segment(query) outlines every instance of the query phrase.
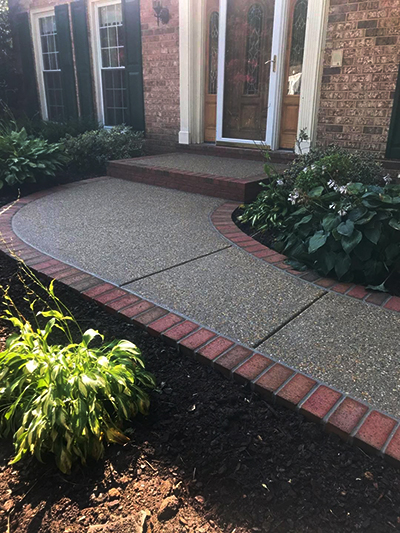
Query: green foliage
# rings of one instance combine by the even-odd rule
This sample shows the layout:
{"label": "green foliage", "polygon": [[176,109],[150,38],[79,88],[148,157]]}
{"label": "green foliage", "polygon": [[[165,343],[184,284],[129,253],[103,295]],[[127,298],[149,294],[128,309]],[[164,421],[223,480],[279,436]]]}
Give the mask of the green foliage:
{"label": "green foliage", "polygon": [[144,140],[142,132],[134,132],[131,127],[123,126],[116,126],[116,127],[86,132],[74,138],[70,136],[66,136],[62,141],[65,147],[66,152],[70,158],[70,164],[71,170],[83,174],[105,174],[108,161],[113,160],[130,158],[142,155],[142,149]]}
{"label": "green foliage", "polygon": [[275,247],[294,260],[293,265],[306,264],[325,276],[334,276],[341,280],[359,282],[375,286],[382,285],[393,270],[399,266],[400,258],[400,186],[388,184],[382,187],[352,182],[345,187],[332,189],[319,187],[307,195],[299,196],[296,202],[298,209],[286,220],[284,229]]}
{"label": "green foliage", "polygon": [[[53,284],[47,289],[29,272],[30,277],[50,296],[51,305],[44,310],[35,311],[44,302],[27,288],[31,308],[35,315],[36,325],[25,319],[5,292],[5,301],[8,306],[4,318],[10,321],[18,332],[7,339],[5,350],[0,353],[0,431],[2,436],[13,434],[16,454],[12,462],[16,463],[27,454],[34,454],[40,462],[49,454],[54,454],[57,465],[62,472],[68,473],[76,460],[84,464],[89,457],[100,459],[106,443],[124,443],[129,440],[123,433],[123,423],[139,413],[147,413],[149,406],[149,398],[146,390],[155,387],[154,377],[145,370],[140,351],[135,345],[127,341],[106,342],[98,332],[93,330],[82,332],[75,320],[54,293]],[[74,341],[71,327],[76,327],[80,333],[78,341]],[[61,336],[66,342],[52,344],[51,339],[56,333],[57,340]]]}
{"label": "green foliage", "polygon": [[271,181],[252,204],[245,206],[243,214],[239,217],[239,221],[250,223],[256,231],[274,230],[274,248],[290,257],[292,265],[298,268],[311,267],[323,275],[382,287],[387,277],[400,265],[400,186],[390,184],[391,178],[383,175],[381,166],[368,155],[349,153],[331,146],[327,150],[315,149],[307,154],[301,155],[282,176],[274,176],[268,171]]}
{"label": "green foliage", "polygon": [[98,121],[93,118],[80,117],[82,118],[72,119],[61,123],[56,122],[37,120],[32,120],[26,119],[24,126],[29,134],[46,140],[51,143],[58,143],[67,136],[76,137],[88,131],[96,130],[100,128]]}
{"label": "green foliage", "polygon": [[374,158],[372,154],[354,152],[350,152],[333,145],[326,148],[313,148],[307,153],[301,154],[283,174],[283,179],[289,188],[300,188],[304,187],[306,191],[321,183],[327,183],[330,179],[334,179],[340,185],[344,185],[349,182],[357,182],[365,184],[379,184],[384,174],[382,167]]}
{"label": "green foliage", "polygon": [[19,130],[11,127],[7,128],[3,127],[0,133],[0,189],[4,185],[13,186],[17,186],[27,182],[32,183],[44,178],[54,177],[57,171],[61,169],[66,163],[66,158],[61,145],[57,144],[49,144],[46,140],[35,138],[30,138],[24,128]]}
{"label": "green foliage", "polygon": [[278,228],[284,224],[289,214],[296,210],[288,201],[288,192],[287,188],[283,186],[283,182],[279,177],[273,179],[267,184],[261,184],[264,190],[256,197],[253,203],[244,206],[243,212],[238,218],[239,222],[251,224],[257,231],[263,231]]}

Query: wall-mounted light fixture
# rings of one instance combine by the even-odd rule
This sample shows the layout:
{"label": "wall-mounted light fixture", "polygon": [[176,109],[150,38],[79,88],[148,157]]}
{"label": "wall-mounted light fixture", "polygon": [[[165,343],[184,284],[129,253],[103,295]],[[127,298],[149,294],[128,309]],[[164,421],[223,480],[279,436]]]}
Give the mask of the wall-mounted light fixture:
{"label": "wall-mounted light fixture", "polygon": [[153,0],[153,4],[154,14],[157,19],[157,21],[158,27],[161,19],[162,24],[168,24],[168,23],[170,19],[169,9],[161,6],[161,1],[156,0]]}

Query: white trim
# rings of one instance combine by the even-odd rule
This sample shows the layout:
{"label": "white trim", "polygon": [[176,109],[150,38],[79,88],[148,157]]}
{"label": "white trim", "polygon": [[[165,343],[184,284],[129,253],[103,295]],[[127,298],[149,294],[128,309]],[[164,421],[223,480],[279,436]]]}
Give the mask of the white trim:
{"label": "white trim", "polygon": [[[268,102],[269,109],[267,114],[266,135],[264,140],[256,140],[234,139],[223,137],[223,114],[226,42],[227,10],[228,0],[220,0],[219,35],[218,68],[217,113],[217,121],[216,142],[224,142],[246,144],[253,144],[259,142],[263,142],[272,149],[276,148],[278,142],[281,113],[281,106],[283,85],[283,77],[284,69],[287,26],[288,0],[275,0],[274,12],[273,37],[272,36],[270,75],[269,83]],[[274,65],[274,56],[276,56],[276,64]]]}
{"label": "white trim", "polygon": [[97,117],[100,124],[104,125],[104,111],[103,94],[101,74],[101,55],[100,40],[99,17],[99,8],[111,5],[121,4],[121,0],[89,0],[89,16],[90,38],[92,54],[92,60],[94,75],[95,100],[97,112]]}
{"label": "white trim", "polygon": [[204,69],[205,53],[205,0],[179,0],[179,45],[180,95],[180,125],[179,144],[202,143],[204,140],[204,125],[205,73]]}
{"label": "white trim", "polygon": [[[322,64],[326,33],[328,16],[329,0],[309,0],[308,5],[307,21],[303,62],[302,85],[301,84],[299,115],[298,126],[298,137],[301,130],[305,128],[310,140],[305,142],[301,143],[301,152],[308,152],[315,140],[322,71]],[[300,151],[296,145],[296,153]]]}
{"label": "white trim", "polygon": [[266,135],[266,143],[273,150],[279,149],[279,140],[282,111],[283,90],[284,86],[285,64],[287,41],[289,28],[288,27],[289,4],[290,0],[281,0],[280,2],[276,1],[275,5],[272,46],[271,53],[272,58],[276,57],[276,73],[271,67],[268,102],[269,106],[267,118]]}
{"label": "white trim", "polygon": [[39,19],[48,16],[55,16],[54,7],[50,6],[48,7],[38,8],[30,10],[30,18],[32,38],[34,54],[36,77],[39,93],[40,108],[41,114],[43,120],[48,120],[48,113],[45,89],[44,78],[43,73],[44,69],[40,35]]}

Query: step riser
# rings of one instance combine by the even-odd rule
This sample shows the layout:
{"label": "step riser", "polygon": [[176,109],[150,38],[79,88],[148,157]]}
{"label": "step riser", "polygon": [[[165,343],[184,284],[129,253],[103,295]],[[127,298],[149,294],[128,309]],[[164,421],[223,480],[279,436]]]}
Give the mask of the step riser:
{"label": "step riser", "polygon": [[243,181],[206,175],[182,172],[172,170],[148,168],[126,164],[118,162],[110,162],[107,171],[107,175],[111,177],[167,188],[179,190],[185,192],[194,193],[241,202],[249,202],[254,199],[261,190],[260,179],[254,180]]}

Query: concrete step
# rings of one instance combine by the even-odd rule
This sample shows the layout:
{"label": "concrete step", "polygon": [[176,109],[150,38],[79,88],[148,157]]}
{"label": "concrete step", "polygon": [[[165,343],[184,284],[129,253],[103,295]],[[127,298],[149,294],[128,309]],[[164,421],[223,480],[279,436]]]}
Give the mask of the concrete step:
{"label": "concrete step", "polygon": [[[264,182],[268,179],[263,170],[263,162],[243,161],[227,158],[193,155],[178,153],[165,156],[153,156],[109,162],[107,176],[193,193],[247,203],[254,199],[261,190],[260,182]],[[276,165],[277,171],[283,170],[284,165]]]}

